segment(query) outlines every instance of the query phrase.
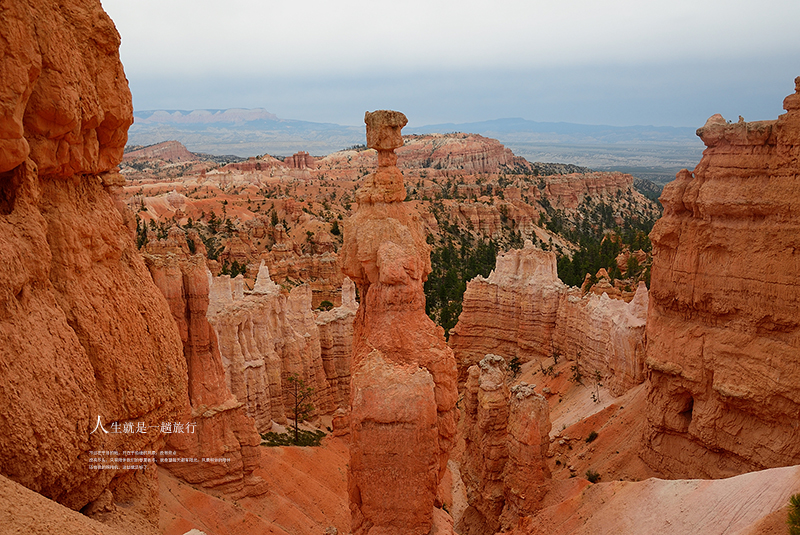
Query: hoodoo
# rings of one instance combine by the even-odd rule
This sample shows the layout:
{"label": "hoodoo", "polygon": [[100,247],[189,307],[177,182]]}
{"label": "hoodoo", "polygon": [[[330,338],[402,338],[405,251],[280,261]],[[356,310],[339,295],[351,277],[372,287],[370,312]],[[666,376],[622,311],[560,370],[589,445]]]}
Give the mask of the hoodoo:
{"label": "hoodoo", "polygon": [[343,252],[343,270],[358,286],[361,299],[354,325],[352,390],[350,397],[351,419],[351,455],[349,471],[349,489],[353,534],[404,534],[427,535],[434,528],[439,533],[452,532],[452,521],[442,509],[437,490],[455,440],[457,416],[456,364],[452,352],[445,343],[442,330],[426,316],[423,284],[431,270],[429,251],[419,214],[403,202],[406,193],[394,150],[403,144],[400,130],[408,122],[401,112],[377,111],[365,115],[368,147],[378,149],[379,170],[367,177],[357,193],[358,211],[346,222]]}

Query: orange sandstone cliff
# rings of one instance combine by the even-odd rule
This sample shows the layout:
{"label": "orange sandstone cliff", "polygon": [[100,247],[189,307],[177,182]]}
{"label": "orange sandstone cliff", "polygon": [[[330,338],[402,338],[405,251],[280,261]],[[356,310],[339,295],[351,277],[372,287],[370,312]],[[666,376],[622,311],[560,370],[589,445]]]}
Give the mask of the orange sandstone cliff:
{"label": "orange sandstone cliff", "polygon": [[650,377],[644,459],[654,467],[675,477],[725,477],[748,471],[800,463],[800,388],[800,281],[800,78],[796,80],[797,92],[784,100],[785,114],[773,121],[728,123],[719,115],[712,116],[697,133],[708,147],[693,173],[684,169],[663,191],[664,215],[650,234],[654,248],[651,295],[647,331],[647,363]]}
{"label": "orange sandstone cliff", "polygon": [[496,267],[487,279],[479,276],[468,283],[459,322],[451,332],[450,343],[458,362],[460,383],[466,381],[469,367],[477,363],[487,354],[498,354],[509,362],[516,357],[520,363],[548,358],[555,354],[574,360],[585,378],[599,373],[603,381],[616,396],[644,380],[645,325],[648,297],[647,287],[641,282],[631,303],[592,293],[584,295],[576,288],[567,288],[558,277],[555,253],[542,251],[528,241],[523,249],[509,251],[498,256]]}
{"label": "orange sandstone cliff", "polygon": [[245,291],[241,275],[231,281],[229,276],[211,277],[211,303],[208,318],[219,338],[219,346],[228,384],[234,395],[246,405],[248,414],[254,418],[259,432],[271,431],[273,421],[285,424],[293,406],[288,387],[288,377],[294,373],[315,391],[311,400],[317,413],[331,413],[348,405],[349,399],[353,322],[357,306],[351,280],[345,279],[342,306],[315,316],[312,307],[312,291],[308,284],[296,287],[287,294],[272,280],[266,263],[262,262],[253,290]]}
{"label": "orange sandstone cliff", "polygon": [[[196,232],[192,231],[189,238],[194,244],[197,254],[191,254],[183,230],[173,227],[166,239],[149,243],[145,259],[154,281],[166,298],[181,337],[188,375],[188,396],[180,418],[180,422],[191,422],[196,425],[194,433],[168,432],[167,447],[181,457],[195,459],[193,462],[163,463],[166,468],[188,482],[227,492],[242,493],[258,492],[260,480],[250,476],[258,464],[260,438],[256,431],[253,420],[247,417],[243,403],[234,398],[227,386],[216,336],[207,318],[209,303],[209,285],[203,244]],[[208,458],[229,460],[208,462]]]}
{"label": "orange sandstone cliff", "polygon": [[455,440],[457,416],[456,366],[451,351],[444,342],[443,333],[425,314],[423,284],[431,269],[429,254],[419,215],[403,203],[406,193],[394,150],[402,145],[400,130],[408,121],[400,112],[379,111],[365,114],[368,147],[378,149],[379,169],[367,177],[357,193],[358,211],[346,222],[342,261],[345,272],[358,286],[361,297],[354,328],[353,368],[350,401],[351,451],[348,477],[353,533],[377,535],[383,533],[427,535],[435,527],[438,533],[452,532],[452,520],[440,508],[442,503],[436,492]]}
{"label": "orange sandstone cliff", "polygon": [[463,535],[492,534],[516,525],[519,517],[534,511],[547,491],[547,480],[551,477],[545,459],[550,444],[549,435],[551,427],[547,400],[534,392],[534,386],[522,383],[508,389],[506,363],[502,357],[490,354],[470,368],[464,396],[465,421],[463,426],[466,446],[461,462],[461,475],[464,481],[469,507],[465,510],[458,527]]}
{"label": "orange sandstone cliff", "polygon": [[[131,97],[118,55],[119,35],[97,0],[77,0],[66,3],[34,0],[3,3],[0,31],[4,41],[0,64],[0,369],[0,473],[76,511],[110,495],[138,507],[151,521],[156,513],[153,499],[155,467],[150,463],[145,470],[90,470],[91,451],[160,450],[165,437],[150,426],[180,419],[187,394],[187,371],[180,337],[167,304],[137,253],[119,193],[124,182],[116,173],[132,119]],[[126,423],[147,425],[147,433],[113,432]]]}

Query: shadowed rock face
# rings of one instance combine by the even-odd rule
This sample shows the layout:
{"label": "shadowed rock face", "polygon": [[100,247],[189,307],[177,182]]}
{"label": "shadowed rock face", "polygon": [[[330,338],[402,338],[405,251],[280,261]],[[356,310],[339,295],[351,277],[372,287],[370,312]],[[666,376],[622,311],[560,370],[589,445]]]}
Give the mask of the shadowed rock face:
{"label": "shadowed rock face", "polygon": [[167,436],[167,447],[182,457],[201,459],[206,458],[230,458],[228,463],[191,462],[187,463],[164,463],[166,468],[188,482],[223,491],[238,493],[258,492],[261,481],[250,476],[259,463],[259,437],[252,419],[248,418],[243,403],[235,400],[227,386],[216,335],[207,318],[209,303],[209,281],[202,241],[195,231],[191,231],[189,238],[201,252],[191,255],[183,230],[172,228],[167,239],[149,243],[145,259],[154,281],[166,298],[181,337],[188,375],[188,397],[183,406],[179,421],[196,423],[195,433],[172,433]]}
{"label": "shadowed rock face", "polygon": [[698,134],[708,147],[693,173],[681,170],[675,181],[666,186],[661,198],[665,214],[650,233],[654,249],[651,292],[647,330],[647,361],[650,377],[644,459],[655,468],[674,477],[724,477],[752,470],[800,463],[798,420],[800,413],[800,285],[798,274],[800,263],[800,92],[784,99],[786,113],[774,121],[728,123],[719,115],[712,116]]}
{"label": "shadowed rock face", "polygon": [[[3,2],[0,33],[4,42],[0,65],[0,370],[0,473],[75,510],[97,500],[108,488],[155,519],[152,495],[155,470],[90,470],[90,450],[160,450],[165,438],[151,426],[178,419],[187,396],[187,373],[180,337],[167,304],[136,251],[128,224],[131,219],[118,195],[122,179],[113,171],[120,161],[132,118],[131,97],[118,55],[119,35],[97,0],[50,1],[46,0]],[[148,425],[148,433],[113,433],[113,424],[128,423]],[[97,430],[98,416],[108,433]]]}
{"label": "shadowed rock face", "polygon": [[393,150],[402,144],[400,130],[407,120],[397,112],[379,111],[366,115],[368,145],[379,150],[379,169],[364,179],[364,186],[357,192],[358,210],[346,223],[342,258],[344,271],[358,286],[361,299],[354,325],[353,374],[351,397],[351,452],[349,486],[353,533],[428,534],[435,524],[444,533],[453,528],[440,525],[443,516],[433,510],[442,503],[437,496],[437,485],[443,474],[455,439],[457,415],[455,405],[457,398],[455,361],[443,338],[443,332],[425,314],[423,284],[431,270],[429,253],[419,214],[400,202],[405,198],[405,189]]}
{"label": "shadowed rock face", "polygon": [[493,534],[513,527],[520,516],[536,511],[545,492],[550,473],[545,461],[549,445],[550,420],[547,400],[534,392],[534,385],[522,383],[509,389],[506,383],[507,371],[505,360],[501,356],[488,354],[477,364],[470,367],[464,396],[465,420],[465,449],[461,465],[461,474],[467,489],[468,507],[458,526],[462,533],[470,535]]}

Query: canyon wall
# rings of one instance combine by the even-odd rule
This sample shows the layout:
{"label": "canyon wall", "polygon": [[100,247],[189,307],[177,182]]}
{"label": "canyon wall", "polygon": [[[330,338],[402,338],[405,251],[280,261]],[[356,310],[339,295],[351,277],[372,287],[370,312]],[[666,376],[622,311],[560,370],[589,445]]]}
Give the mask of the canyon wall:
{"label": "canyon wall", "polygon": [[800,289],[800,164],[800,78],[796,79],[797,92],[784,100],[785,113],[774,121],[728,123],[719,115],[712,116],[698,134],[708,148],[693,173],[681,170],[675,181],[666,186],[661,198],[665,214],[650,233],[653,246],[652,286],[647,331],[647,364],[650,376],[644,459],[655,468],[674,477],[725,477],[751,470],[800,464],[798,425],[800,415]]}
{"label": "canyon wall", "polygon": [[316,317],[312,309],[311,288],[307,285],[295,287],[287,295],[271,279],[268,267],[262,262],[253,290],[245,292],[241,276],[232,280],[229,276],[211,277],[211,302],[208,319],[217,334],[228,387],[235,396],[246,405],[248,415],[255,419],[257,429],[262,433],[271,430],[272,422],[286,423],[293,401],[287,388],[289,375],[295,374],[314,390],[311,400],[317,413],[331,413],[340,407],[346,407],[348,398],[352,341],[352,324],[357,306],[351,281],[343,291],[343,305]]}
{"label": "canyon wall", "polygon": [[366,177],[356,196],[358,211],[345,222],[342,261],[345,273],[358,285],[361,300],[354,326],[353,370],[350,399],[350,461],[348,477],[352,532],[357,535],[383,533],[425,535],[432,533],[452,533],[452,519],[441,509],[442,501],[437,489],[446,469],[450,451],[455,441],[457,414],[456,368],[452,353],[444,341],[443,331],[426,316],[423,283],[431,269],[429,251],[419,214],[403,202],[406,192],[394,149],[403,145],[400,130],[408,121],[400,112],[378,111],[365,115],[368,147],[378,149],[378,171]]}
{"label": "canyon wall", "polygon": [[575,361],[583,375],[593,377],[599,372],[606,386],[617,396],[644,380],[645,333],[648,293],[645,284],[641,282],[631,303],[592,293],[583,294],[576,288],[567,288],[557,276],[555,253],[541,251],[527,240],[523,249],[509,251],[498,256],[496,267],[487,279],[479,276],[468,283],[458,324],[451,330],[450,343],[459,365],[459,382],[466,382],[469,367],[477,363],[487,354],[497,354],[510,361],[516,357],[521,363],[550,357],[557,354]]}
{"label": "canyon wall", "polygon": [[408,137],[404,145],[397,150],[399,168],[429,168],[437,170],[446,170],[449,174],[456,173],[465,174],[498,172],[505,167],[513,167],[517,165],[526,167],[530,164],[522,158],[517,157],[497,140],[474,134],[434,134],[430,135]]}
{"label": "canyon wall", "polygon": [[566,291],[566,286],[558,279],[555,253],[542,251],[526,241],[524,249],[512,250],[498,255],[495,268],[486,279],[479,275],[467,284],[458,324],[451,330],[450,345],[454,351],[459,367],[459,382],[465,382],[468,368],[477,363],[488,353],[498,354],[509,360],[515,356],[523,363],[533,359],[551,357],[553,350],[552,340],[561,297]]}
{"label": "canyon wall", "polygon": [[[215,334],[206,317],[209,304],[209,285],[203,244],[195,230],[188,235],[198,254],[191,254],[184,231],[173,227],[166,239],[149,243],[144,257],[154,281],[166,298],[181,337],[188,376],[188,398],[178,422],[190,422],[196,426],[193,433],[168,431],[166,447],[177,452],[178,457],[196,459],[192,462],[164,462],[166,468],[188,482],[223,491],[242,494],[259,492],[260,481],[250,475],[258,465],[260,440],[252,419],[247,417],[242,403],[234,398],[226,385],[225,376]],[[203,461],[209,458],[228,458],[226,463]]]}
{"label": "canyon wall", "polygon": [[[32,0],[4,3],[0,26],[4,41],[0,65],[0,369],[0,473],[25,486],[72,509],[80,509],[110,492],[152,520],[157,518],[157,502],[153,502],[155,467],[151,462],[144,470],[90,469],[91,451],[160,450],[166,438],[157,430],[161,423],[179,421],[187,398],[187,369],[182,344],[168,305],[151,278],[132,241],[131,218],[119,196],[123,180],[116,174],[132,119],[131,96],[118,54],[120,37],[97,0],[75,0],[68,3]],[[145,426],[147,432],[126,434],[120,431],[126,423]]]}

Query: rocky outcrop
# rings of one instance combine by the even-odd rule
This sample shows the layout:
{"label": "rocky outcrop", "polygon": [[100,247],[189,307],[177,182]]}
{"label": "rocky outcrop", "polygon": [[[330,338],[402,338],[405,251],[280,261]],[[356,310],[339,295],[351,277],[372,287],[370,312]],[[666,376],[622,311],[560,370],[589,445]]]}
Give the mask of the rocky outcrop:
{"label": "rocky outcrop", "polygon": [[353,346],[353,323],[358,307],[355,292],[355,285],[349,278],[345,278],[341,293],[342,306],[318,314],[316,323],[319,330],[320,350],[323,366],[333,405],[337,409],[346,409],[349,405],[352,360]]}
{"label": "rocky outcrop", "polygon": [[521,166],[527,168],[530,164],[522,158],[517,157],[497,140],[474,134],[437,134],[407,137],[404,146],[397,150],[399,168],[444,170],[458,174],[496,173],[507,167]]}
{"label": "rocky outcrop", "polygon": [[603,199],[621,192],[630,192],[634,194],[633,186],[634,176],[618,172],[591,172],[589,173],[574,173],[547,177],[543,194],[554,207],[572,210],[577,208],[586,196],[595,199]]}
{"label": "rocky outcrop", "polygon": [[576,361],[582,375],[590,382],[601,381],[613,394],[618,396],[644,381],[644,369],[646,342],[645,334],[648,303],[648,291],[644,282],[640,282],[633,299],[629,304],[620,299],[610,298],[607,293],[580,296],[580,292],[572,291],[562,296],[558,310],[553,338],[554,351]]}
{"label": "rocky outcrop", "polygon": [[466,485],[469,507],[465,512],[459,530],[471,534],[494,533],[499,530],[499,518],[505,504],[505,496],[503,492],[503,477],[508,458],[508,403],[510,394],[506,381],[506,363],[502,357],[490,354],[485,356],[480,363],[469,367],[464,399],[464,415],[465,449],[460,467],[462,479]]}
{"label": "rocky outcrop", "polygon": [[315,160],[308,152],[300,151],[291,156],[284,159],[284,164],[291,169],[313,169],[315,166]]}
{"label": "rocky outcrop", "polygon": [[172,162],[181,162],[197,160],[199,158],[192,154],[181,142],[172,140],[174,141],[167,141],[153,145],[136,149],[125,153],[123,161],[128,162],[140,159],[157,159]]}
{"label": "rocky outcrop", "polygon": [[479,276],[468,283],[458,324],[451,331],[450,342],[459,365],[459,382],[466,381],[467,370],[489,353],[498,354],[509,360],[516,357],[523,363],[535,358],[545,358],[551,356],[553,351],[553,337],[561,297],[568,290],[558,277],[555,253],[542,251],[527,241],[522,250],[511,250],[498,256],[496,267],[487,278]]}
{"label": "rocky outcrop", "polygon": [[797,278],[800,249],[800,195],[798,184],[800,145],[800,77],[796,81],[798,92],[784,99],[785,114],[774,121],[728,123],[716,114],[697,132],[708,148],[693,173],[683,170],[661,193],[664,215],[650,234],[654,247],[651,296],[647,332],[647,364],[650,376],[644,458],[654,468],[673,477],[725,477],[746,471],[800,463],[800,442],[796,431],[800,407],[800,322],[797,311],[800,300],[800,285]]}
{"label": "rocky outcrop", "polygon": [[329,414],[346,405],[349,394],[353,320],[357,306],[352,282],[347,279],[342,292],[343,305],[315,316],[312,307],[311,288],[307,285],[299,286],[286,293],[272,280],[266,263],[262,262],[253,290],[246,292],[241,275],[235,279],[225,276],[211,278],[211,304],[207,317],[217,334],[227,383],[232,393],[246,405],[248,415],[254,418],[259,432],[271,430],[272,421],[285,424],[293,406],[287,388],[289,375],[295,374],[314,390],[311,400],[317,414]]}
{"label": "rocky outcrop", "polygon": [[[203,252],[191,256],[183,230],[172,228],[167,239],[160,242],[150,242],[145,259],[154,281],[166,298],[181,337],[188,376],[188,399],[178,420],[182,423],[191,422],[195,428],[191,433],[170,429],[167,433],[167,447],[183,458],[193,458],[195,462],[163,463],[166,468],[188,482],[224,491],[238,493],[257,492],[260,481],[250,476],[258,464],[260,438],[256,432],[253,420],[247,417],[243,405],[232,396],[225,383],[225,375],[215,334],[206,317],[209,304],[209,281]],[[202,241],[194,231],[190,237],[196,248],[202,248]],[[228,458],[226,463],[204,461],[209,458]]]}
{"label": "rocky outcrop", "polygon": [[498,354],[509,360],[516,358],[520,363],[551,357],[554,353],[575,361],[583,375],[594,379],[597,375],[614,394],[618,395],[644,380],[645,326],[649,291],[641,282],[631,303],[592,293],[583,294],[576,288],[567,288],[557,276],[555,253],[540,250],[527,241],[523,249],[509,251],[498,256],[496,268],[487,279],[479,276],[468,283],[459,322],[451,332],[450,341],[458,362],[460,383],[466,381],[469,367],[489,353]]}
{"label": "rocky outcrop", "polygon": [[459,525],[460,533],[467,535],[493,534],[514,526],[520,516],[534,512],[546,491],[546,481],[551,476],[545,460],[549,445],[550,422],[548,405],[545,399],[534,392],[534,387],[523,383],[509,389],[506,383],[507,377],[505,360],[499,356],[489,354],[477,364],[470,367],[464,398],[465,416],[465,447],[460,470],[466,488],[469,505]]}
{"label": "rocky outcrop", "polygon": [[425,315],[423,283],[431,269],[429,252],[419,215],[402,202],[406,193],[394,149],[402,145],[400,130],[408,121],[400,112],[380,111],[366,114],[368,147],[378,150],[378,171],[366,177],[356,196],[358,211],[344,223],[343,270],[358,286],[361,299],[354,326],[353,375],[350,402],[351,455],[348,480],[353,533],[359,535],[384,533],[425,535],[436,529],[438,533],[452,533],[452,526],[440,525],[445,515],[438,507],[442,502],[436,493],[455,439],[457,415],[456,365],[451,352],[443,340],[443,332]]}
{"label": "rocky outcrop", "polygon": [[[0,26],[4,42],[0,68],[0,369],[0,473],[26,487],[77,511],[111,492],[154,521],[158,517],[152,498],[155,468],[150,462],[144,470],[91,469],[92,451],[161,450],[165,437],[156,430],[163,421],[177,421],[187,395],[187,374],[181,341],[167,304],[135,249],[129,226],[130,216],[119,197],[121,180],[114,170],[121,159],[132,114],[130,94],[118,55],[119,35],[98,1],[76,0],[67,3],[35,0],[4,3]],[[146,433],[123,433],[124,423],[146,426]]]}

